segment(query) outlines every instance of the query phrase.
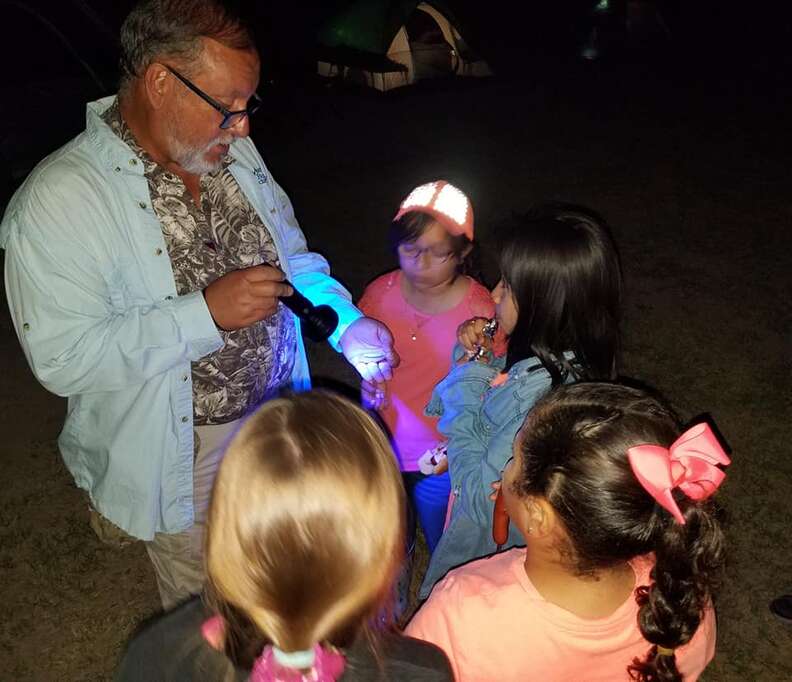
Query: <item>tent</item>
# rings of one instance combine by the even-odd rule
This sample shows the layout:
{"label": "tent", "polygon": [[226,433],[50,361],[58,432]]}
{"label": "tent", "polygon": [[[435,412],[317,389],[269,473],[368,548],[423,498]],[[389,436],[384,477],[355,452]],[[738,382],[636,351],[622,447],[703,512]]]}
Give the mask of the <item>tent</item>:
{"label": "tent", "polygon": [[461,36],[452,13],[442,2],[409,0],[356,0],[335,15],[318,32],[319,47],[317,69],[321,76],[342,78],[383,91],[412,83],[420,79],[447,75],[476,76],[492,75],[485,61],[474,55]]}

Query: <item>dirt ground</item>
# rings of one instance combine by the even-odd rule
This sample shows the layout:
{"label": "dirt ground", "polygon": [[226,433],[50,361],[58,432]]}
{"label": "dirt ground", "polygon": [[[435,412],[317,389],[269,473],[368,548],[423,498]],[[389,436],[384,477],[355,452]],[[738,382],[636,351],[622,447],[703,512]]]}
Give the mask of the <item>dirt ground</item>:
{"label": "dirt ground", "polygon": [[[721,496],[729,516],[729,577],[718,603],[719,637],[716,659],[704,676],[707,681],[792,680],[792,630],[776,622],[766,609],[770,598],[792,587],[792,528],[789,499],[792,465],[786,433],[792,418],[790,343],[790,260],[792,208],[788,168],[788,119],[781,115],[786,95],[773,80],[660,72],[649,66],[614,69],[579,65],[549,73],[538,69],[524,80],[428,85],[383,98],[351,92],[282,90],[270,93],[255,136],[273,174],[289,192],[311,246],[327,255],[336,273],[357,297],[366,281],[391,265],[382,236],[400,198],[419,182],[443,176],[467,190],[475,205],[478,233],[485,248],[491,244],[492,226],[509,212],[549,198],[589,204],[610,219],[622,251],[627,288],[624,374],[660,387],[686,417],[709,412],[733,450],[733,463]],[[129,633],[159,608],[153,575],[140,543],[120,550],[101,545],[88,526],[87,504],[61,463],[55,444],[66,402],[45,392],[32,378],[4,309],[0,321],[1,385],[0,602],[0,680],[108,680]],[[330,350],[312,348],[314,374],[354,384],[354,374]]]}

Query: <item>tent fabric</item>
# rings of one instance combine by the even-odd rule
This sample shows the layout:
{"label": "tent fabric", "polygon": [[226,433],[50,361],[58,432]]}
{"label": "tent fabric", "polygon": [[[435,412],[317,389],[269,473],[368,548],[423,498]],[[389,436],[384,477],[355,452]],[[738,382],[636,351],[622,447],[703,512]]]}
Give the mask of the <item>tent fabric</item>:
{"label": "tent fabric", "polygon": [[443,2],[411,0],[357,0],[333,17],[318,33],[319,44],[317,70],[321,76],[341,77],[381,90],[387,90],[409,84],[419,79],[447,75],[483,76],[491,73],[487,64],[472,54],[455,25],[453,15]]}
{"label": "tent fabric", "polygon": [[318,53],[319,61],[334,64],[342,64],[348,67],[384,73],[393,72],[405,72],[409,69],[403,64],[393,61],[383,54],[377,54],[343,46],[333,47],[320,46]]}
{"label": "tent fabric", "polygon": [[319,32],[318,37],[320,44],[329,47],[346,47],[375,54],[385,54],[395,34],[419,2],[412,0],[401,0],[394,2],[387,0],[359,0],[335,15]]}
{"label": "tent fabric", "polygon": [[[338,13],[321,28],[317,36],[320,44],[329,47],[345,47],[376,54],[385,54],[398,31],[420,4],[420,0],[357,0]],[[454,18],[448,7],[443,2],[432,2],[450,21],[454,22]]]}

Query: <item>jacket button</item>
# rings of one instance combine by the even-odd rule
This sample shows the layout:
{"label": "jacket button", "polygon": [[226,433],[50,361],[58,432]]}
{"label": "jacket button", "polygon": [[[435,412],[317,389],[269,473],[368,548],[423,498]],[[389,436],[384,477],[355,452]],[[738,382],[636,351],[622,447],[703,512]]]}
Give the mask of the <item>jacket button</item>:
{"label": "jacket button", "polygon": [[136,166],[138,162],[136,158],[133,158],[129,160],[129,165],[134,167],[135,166]]}
{"label": "jacket button", "polygon": [[173,296],[169,295],[165,297],[165,300],[169,300],[167,301],[173,300]]}
{"label": "jacket button", "polygon": [[114,171],[118,173],[121,172],[121,168],[118,166],[117,165],[114,169]]}
{"label": "jacket button", "polygon": [[184,382],[187,382],[189,378],[188,375],[184,375],[182,378],[183,383]]}
{"label": "jacket button", "polygon": [[141,201],[140,203],[139,201],[139,205],[141,209],[145,210],[147,207],[146,203]]}
{"label": "jacket button", "polygon": [[187,423],[189,420],[190,419],[186,416],[184,416],[180,418],[182,423]]}
{"label": "jacket button", "polygon": [[23,326],[23,330],[27,332],[28,331],[30,330],[30,326],[29,323],[24,323]]}
{"label": "jacket button", "polygon": [[155,251],[155,255],[158,256],[162,254],[162,249],[160,248],[156,248]]}

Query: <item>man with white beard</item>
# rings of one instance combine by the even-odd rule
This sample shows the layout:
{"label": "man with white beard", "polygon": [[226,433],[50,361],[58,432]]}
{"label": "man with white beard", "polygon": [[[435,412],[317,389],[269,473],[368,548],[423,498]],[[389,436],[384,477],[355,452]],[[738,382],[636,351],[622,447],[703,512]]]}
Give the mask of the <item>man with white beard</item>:
{"label": "man with white beard", "polygon": [[338,327],[329,340],[367,379],[384,380],[398,361],[388,330],[353,307],[349,293],[330,276],[326,260],[308,250],[288,198],[272,177],[248,136],[250,115],[258,108],[259,56],[248,29],[221,0],[142,0],[126,19],[121,30],[122,76],[118,95],[88,104],[86,131],[40,163],[10,202],[0,229],[0,246],[6,249],[6,288],[15,328],[34,374],[47,389],[68,399],[68,414],[58,443],[66,465],[91,498],[91,524],[103,540],[120,543],[136,538],[144,540],[155,570],[163,605],[168,608],[201,589],[203,533],[209,495],[225,442],[255,405],[284,388],[307,389],[310,380],[298,320],[278,299],[292,291],[286,279],[315,304],[330,304],[340,316]]}

